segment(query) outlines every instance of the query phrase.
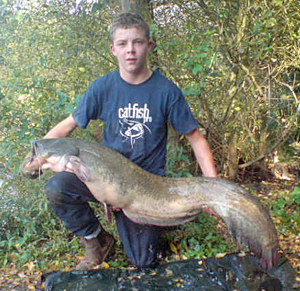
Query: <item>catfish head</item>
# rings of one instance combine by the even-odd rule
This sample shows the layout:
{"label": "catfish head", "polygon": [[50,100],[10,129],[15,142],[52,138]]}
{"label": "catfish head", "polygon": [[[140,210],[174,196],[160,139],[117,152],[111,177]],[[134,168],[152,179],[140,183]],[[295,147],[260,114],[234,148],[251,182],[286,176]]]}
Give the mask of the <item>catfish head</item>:
{"label": "catfish head", "polygon": [[[74,173],[83,183],[90,181],[92,171],[87,166],[81,159],[79,142],[77,139],[61,138],[55,139],[41,139],[33,141],[30,153],[25,158],[21,166],[21,171],[24,176],[31,178],[36,178],[35,175],[38,171],[40,173],[44,170],[51,170],[55,172],[60,172],[64,171]],[[110,206],[103,202],[109,223],[111,221]]]}
{"label": "catfish head", "polygon": [[29,176],[30,173],[33,179],[36,173],[48,169],[57,172],[66,171],[73,172],[73,168],[71,170],[69,162],[71,157],[78,157],[80,152],[78,146],[77,148],[75,143],[71,143],[68,139],[61,138],[57,139],[45,139],[33,140],[30,153],[26,156],[21,166],[21,171],[25,176]]}

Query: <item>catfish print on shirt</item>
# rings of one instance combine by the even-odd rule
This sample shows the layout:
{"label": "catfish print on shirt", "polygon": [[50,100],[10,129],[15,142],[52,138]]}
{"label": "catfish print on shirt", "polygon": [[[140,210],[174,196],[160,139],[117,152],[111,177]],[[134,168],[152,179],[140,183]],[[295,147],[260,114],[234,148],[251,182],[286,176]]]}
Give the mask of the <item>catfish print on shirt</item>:
{"label": "catfish print on shirt", "polygon": [[129,102],[127,107],[121,108],[118,109],[118,115],[119,119],[120,129],[119,134],[123,137],[122,142],[130,142],[132,149],[136,141],[143,138],[146,130],[151,134],[151,129],[145,124],[148,122],[152,122],[152,118],[150,115],[150,111],[147,105],[141,106],[137,103],[131,104]]}

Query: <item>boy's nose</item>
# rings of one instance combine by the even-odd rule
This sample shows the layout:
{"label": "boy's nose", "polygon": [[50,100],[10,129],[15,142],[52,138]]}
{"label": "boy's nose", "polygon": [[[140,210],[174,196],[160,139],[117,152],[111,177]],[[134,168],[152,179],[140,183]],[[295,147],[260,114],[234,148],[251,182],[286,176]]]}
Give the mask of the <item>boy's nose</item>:
{"label": "boy's nose", "polygon": [[129,42],[127,46],[127,51],[129,52],[133,52],[134,50],[134,44]]}

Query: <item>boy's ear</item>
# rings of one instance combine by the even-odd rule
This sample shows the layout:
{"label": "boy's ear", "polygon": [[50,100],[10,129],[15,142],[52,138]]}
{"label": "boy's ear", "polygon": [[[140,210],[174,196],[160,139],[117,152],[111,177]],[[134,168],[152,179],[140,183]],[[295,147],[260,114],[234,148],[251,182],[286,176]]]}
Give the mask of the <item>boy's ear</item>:
{"label": "boy's ear", "polygon": [[151,40],[149,40],[148,43],[148,50],[151,51],[154,47],[154,42]]}
{"label": "boy's ear", "polygon": [[114,56],[115,54],[114,45],[112,44],[110,44],[110,51],[111,51]]}

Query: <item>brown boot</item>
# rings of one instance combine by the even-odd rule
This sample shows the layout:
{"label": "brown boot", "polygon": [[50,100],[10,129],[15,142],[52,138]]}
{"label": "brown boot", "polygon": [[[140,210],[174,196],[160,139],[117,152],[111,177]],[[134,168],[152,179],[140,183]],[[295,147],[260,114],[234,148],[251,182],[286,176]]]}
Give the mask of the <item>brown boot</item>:
{"label": "brown boot", "polygon": [[95,238],[89,239],[89,240],[84,238],[83,241],[86,247],[85,258],[77,265],[76,269],[79,270],[88,270],[92,269],[96,266],[103,262],[109,254],[113,252],[114,246],[115,241],[116,241],[114,237],[108,233],[103,229],[102,229],[98,236]]}

